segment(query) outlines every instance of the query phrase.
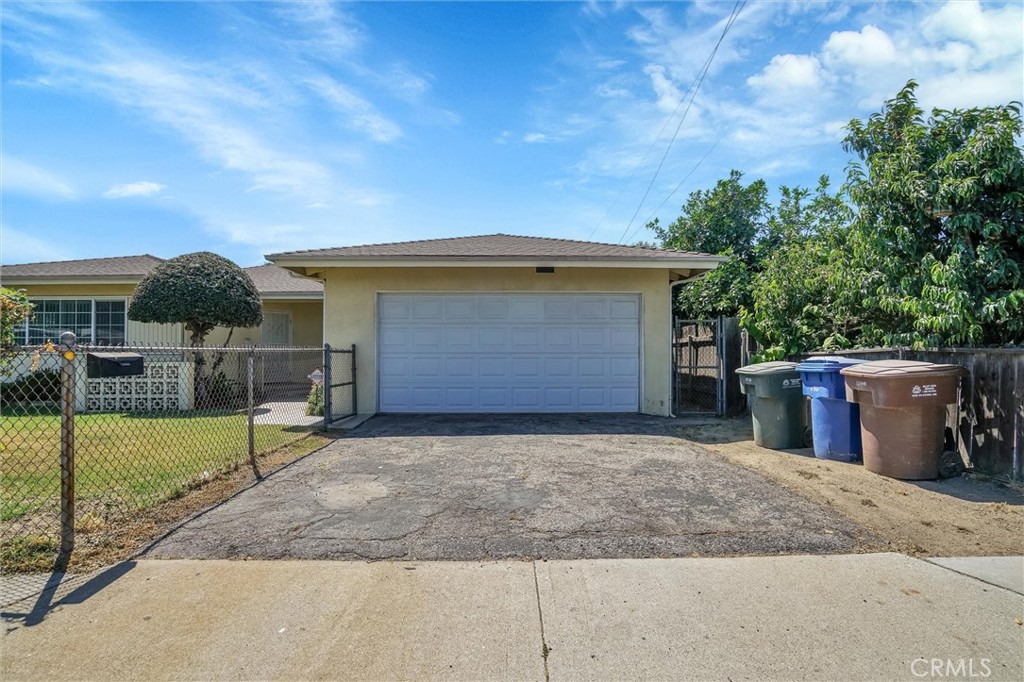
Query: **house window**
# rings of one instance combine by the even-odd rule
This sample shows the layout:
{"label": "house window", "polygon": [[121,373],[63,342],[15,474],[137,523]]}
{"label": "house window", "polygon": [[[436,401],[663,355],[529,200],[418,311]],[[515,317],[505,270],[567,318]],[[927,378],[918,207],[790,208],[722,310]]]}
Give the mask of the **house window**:
{"label": "house window", "polygon": [[34,317],[17,330],[17,343],[24,345],[40,345],[47,341],[58,342],[62,333],[68,331],[75,333],[79,343],[102,345],[124,345],[126,338],[126,304],[125,300],[63,299],[33,299]]}

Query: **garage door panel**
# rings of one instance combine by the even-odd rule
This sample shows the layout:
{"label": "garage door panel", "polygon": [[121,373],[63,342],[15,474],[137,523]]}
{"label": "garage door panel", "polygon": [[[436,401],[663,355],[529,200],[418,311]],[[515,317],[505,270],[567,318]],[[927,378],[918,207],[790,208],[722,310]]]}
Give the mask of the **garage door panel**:
{"label": "garage door panel", "polygon": [[485,321],[502,320],[509,320],[510,307],[508,297],[479,297],[477,305],[477,319]]}
{"label": "garage door panel", "polygon": [[444,405],[445,408],[453,411],[468,411],[476,406],[476,398],[477,390],[473,387],[469,387],[447,386],[444,391],[445,400]]}
{"label": "garage door panel", "polygon": [[576,319],[580,321],[594,321],[603,322],[608,319],[608,301],[605,299],[590,299],[588,300],[580,300],[577,305],[577,312]]}
{"label": "garage door panel", "polygon": [[527,387],[516,387],[511,389],[512,399],[512,407],[522,410],[540,410],[542,405],[540,400],[541,388],[537,386],[529,386]]}
{"label": "garage door panel", "polygon": [[443,300],[439,297],[411,297],[410,302],[411,316],[413,320],[426,321],[435,321],[443,318]]}
{"label": "garage door panel", "polygon": [[609,347],[613,350],[626,350],[630,351],[638,348],[639,340],[638,330],[634,328],[617,326],[609,329],[609,334],[610,340]]}
{"label": "garage door panel", "polygon": [[512,350],[517,351],[536,352],[541,350],[541,331],[540,327],[531,326],[523,328],[515,328],[511,330],[511,346]]}
{"label": "garage door panel", "polygon": [[609,319],[614,320],[635,320],[639,319],[639,303],[637,299],[633,298],[615,298],[610,303]]}
{"label": "garage door panel", "polygon": [[609,376],[616,379],[630,379],[638,375],[639,367],[639,362],[637,358],[633,357],[613,357],[609,359]]}
{"label": "garage door panel", "polygon": [[410,375],[417,379],[427,378],[438,379],[444,375],[442,371],[442,359],[438,357],[415,357],[411,359],[411,368]]}
{"label": "garage door panel", "polygon": [[514,357],[510,359],[511,369],[511,377],[516,378],[521,378],[536,379],[541,376],[541,358],[537,357]]}
{"label": "garage door panel", "polygon": [[562,322],[572,319],[573,315],[573,309],[572,300],[566,297],[552,297],[544,301],[544,319],[549,321]]}
{"label": "garage door panel", "polygon": [[504,378],[508,376],[508,366],[509,362],[508,358],[500,357],[478,357],[478,373],[481,378],[491,379]]}
{"label": "garage door panel", "polygon": [[[430,295],[382,295],[380,304],[379,397],[381,412],[505,412],[638,411],[639,401],[639,297],[574,294],[502,294]],[[429,319],[419,319],[428,312],[436,314]]]}
{"label": "garage door panel", "polygon": [[476,374],[476,359],[472,357],[446,357],[444,360],[444,375],[451,377],[474,377]]}
{"label": "garage door panel", "polygon": [[476,319],[476,300],[468,297],[458,298],[450,297],[444,300],[444,319],[448,321],[472,321]]}
{"label": "garage door panel", "polygon": [[475,349],[477,333],[475,328],[467,327],[449,327],[444,330],[444,341],[446,349],[453,350],[465,351]]}
{"label": "garage door panel", "polygon": [[510,304],[510,319],[515,321],[530,322],[542,321],[544,318],[544,302],[542,297],[536,296],[523,296],[512,298]]}
{"label": "garage door panel", "polygon": [[544,389],[544,404],[548,409],[559,410],[571,410],[574,406],[574,396],[575,390],[571,387],[548,387]]}
{"label": "garage door panel", "polygon": [[396,352],[403,353],[408,352],[411,348],[410,340],[411,338],[411,330],[404,328],[390,328],[381,330],[380,339],[380,347],[382,352]]}
{"label": "garage door panel", "polygon": [[443,342],[443,335],[441,327],[417,327],[413,328],[411,342],[412,346],[411,350],[415,352],[419,352],[435,350],[440,350],[444,347]]}
{"label": "garage door panel", "polygon": [[560,356],[558,357],[549,357],[545,358],[545,365],[544,376],[552,378],[566,378],[574,376],[574,362],[572,357]]}
{"label": "garage door panel", "polygon": [[503,411],[509,409],[508,396],[508,389],[503,387],[482,387],[478,390],[479,398],[478,405],[482,411]]}
{"label": "garage door panel", "polygon": [[479,329],[477,335],[477,346],[479,351],[507,351],[509,348],[509,332],[511,331],[506,328],[500,328],[488,327]]}

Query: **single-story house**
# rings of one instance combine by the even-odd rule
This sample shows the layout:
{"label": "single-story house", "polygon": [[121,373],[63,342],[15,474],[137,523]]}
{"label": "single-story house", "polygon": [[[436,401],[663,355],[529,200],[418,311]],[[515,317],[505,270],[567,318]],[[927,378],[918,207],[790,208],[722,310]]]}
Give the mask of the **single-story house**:
{"label": "single-story house", "polygon": [[[15,330],[20,345],[39,345],[48,340],[57,341],[62,331],[74,331],[81,342],[99,345],[188,345],[182,324],[141,323],[126,319],[128,303],[140,280],[164,259],[146,253],[142,255],[10,265],[0,267],[0,281],[5,288],[24,289],[35,306],[35,316]],[[297,277],[271,263],[244,269],[252,278],[263,300],[264,322],[259,328],[233,330],[230,345],[279,345],[320,346],[323,342],[323,289],[320,282]],[[212,331],[206,341],[207,345],[224,345],[230,330],[219,328]]]}
{"label": "single-story house", "polygon": [[709,254],[556,239],[495,234],[491,235],[276,253],[266,257],[278,266],[324,282],[324,341],[336,347],[357,346],[358,413],[563,412],[640,412],[656,415],[671,414],[671,287],[715,268],[723,259]]}

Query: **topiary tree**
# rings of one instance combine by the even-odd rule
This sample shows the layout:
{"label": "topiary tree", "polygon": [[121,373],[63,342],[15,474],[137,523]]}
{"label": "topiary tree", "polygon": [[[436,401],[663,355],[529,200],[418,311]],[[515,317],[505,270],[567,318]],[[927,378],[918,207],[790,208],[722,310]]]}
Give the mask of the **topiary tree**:
{"label": "topiary tree", "polygon": [[263,318],[260,296],[252,280],[244,270],[229,260],[210,252],[197,252],[176,257],[158,265],[140,282],[128,308],[128,319],[140,322],[165,323],[183,323],[189,333],[192,347],[201,347],[207,334],[216,326],[235,327],[253,327],[259,325]]}

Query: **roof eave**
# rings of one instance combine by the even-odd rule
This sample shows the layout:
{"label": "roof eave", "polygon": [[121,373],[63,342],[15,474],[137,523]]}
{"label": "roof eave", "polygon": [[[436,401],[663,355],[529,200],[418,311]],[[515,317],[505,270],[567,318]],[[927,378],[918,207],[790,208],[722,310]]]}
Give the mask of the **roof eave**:
{"label": "roof eave", "polygon": [[268,292],[264,293],[260,292],[260,298],[266,300],[294,300],[315,301],[323,299],[323,292]]}
{"label": "roof eave", "polygon": [[648,258],[564,257],[426,257],[315,257],[272,254],[267,257],[280,267],[304,274],[305,269],[317,271],[327,268],[440,267],[488,267],[492,268],[556,266],[561,267],[657,269],[713,269],[727,258],[711,255]]}
{"label": "roof eave", "polygon": [[133,277],[74,277],[60,276],[8,277],[4,276],[2,286],[10,288],[31,285],[78,285],[101,284],[124,284],[137,285],[141,280],[143,276]]}

